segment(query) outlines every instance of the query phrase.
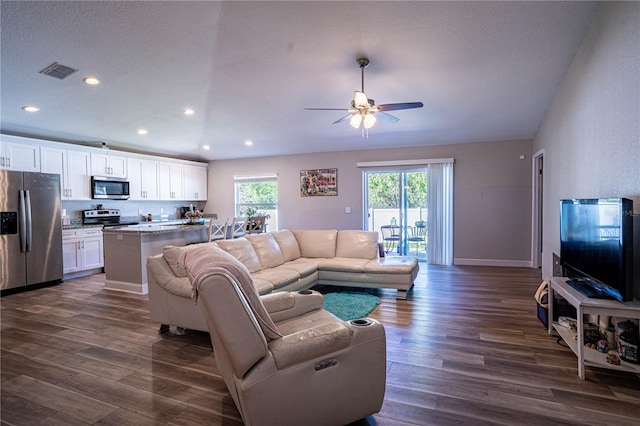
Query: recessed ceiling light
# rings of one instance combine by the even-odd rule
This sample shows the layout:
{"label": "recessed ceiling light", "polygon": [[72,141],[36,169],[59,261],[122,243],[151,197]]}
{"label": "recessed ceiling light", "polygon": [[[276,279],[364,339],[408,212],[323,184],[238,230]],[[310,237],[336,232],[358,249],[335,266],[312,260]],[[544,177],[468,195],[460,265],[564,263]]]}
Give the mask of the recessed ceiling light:
{"label": "recessed ceiling light", "polygon": [[137,131],[137,133],[140,135],[144,135],[148,134],[148,131],[145,129],[142,128]]}
{"label": "recessed ceiling light", "polygon": [[95,77],[85,77],[83,80],[86,84],[91,85],[98,85],[100,84],[100,80]]}
{"label": "recessed ceiling light", "polygon": [[190,108],[188,108],[184,110],[184,114],[187,115],[192,115],[196,112],[192,109]]}
{"label": "recessed ceiling light", "polygon": [[205,150],[210,150],[210,146],[208,145],[204,145],[201,147]]}
{"label": "recessed ceiling light", "polygon": [[252,146],[253,144],[254,143],[250,140],[247,140],[243,143],[247,146]]}
{"label": "recessed ceiling light", "polygon": [[23,110],[27,112],[35,112],[39,111],[39,108],[35,106],[29,105],[25,106],[23,106],[22,109]]}

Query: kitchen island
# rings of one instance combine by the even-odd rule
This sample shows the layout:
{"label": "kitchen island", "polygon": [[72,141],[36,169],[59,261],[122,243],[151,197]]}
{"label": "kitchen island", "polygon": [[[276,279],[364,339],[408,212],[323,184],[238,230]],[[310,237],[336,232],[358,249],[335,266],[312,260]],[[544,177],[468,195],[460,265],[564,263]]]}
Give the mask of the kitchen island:
{"label": "kitchen island", "polygon": [[103,232],[104,241],[105,273],[105,288],[108,289],[143,294],[148,294],[146,261],[149,256],[161,254],[164,247],[168,245],[181,246],[208,241],[208,225],[159,222],[153,223],[116,227],[105,228]]}

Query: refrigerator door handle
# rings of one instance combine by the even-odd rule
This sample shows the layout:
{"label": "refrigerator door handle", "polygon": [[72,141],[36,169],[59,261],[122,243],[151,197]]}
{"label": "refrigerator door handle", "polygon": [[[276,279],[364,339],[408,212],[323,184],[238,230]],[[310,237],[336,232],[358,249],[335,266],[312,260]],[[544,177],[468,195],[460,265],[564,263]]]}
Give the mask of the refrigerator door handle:
{"label": "refrigerator door handle", "polygon": [[29,190],[25,190],[26,218],[26,247],[27,247],[26,251],[31,251],[32,241],[32,220],[31,199]]}
{"label": "refrigerator door handle", "polygon": [[27,238],[26,229],[27,223],[26,225],[25,202],[25,191],[19,189],[19,226],[20,246],[20,250],[22,253],[26,252],[26,246]]}

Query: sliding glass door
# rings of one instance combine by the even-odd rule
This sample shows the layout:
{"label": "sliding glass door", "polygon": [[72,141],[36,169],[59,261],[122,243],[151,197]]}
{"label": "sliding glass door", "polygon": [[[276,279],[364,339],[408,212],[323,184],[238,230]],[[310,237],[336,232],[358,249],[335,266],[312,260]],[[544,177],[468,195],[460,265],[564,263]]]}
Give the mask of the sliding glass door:
{"label": "sliding glass door", "polygon": [[427,172],[426,168],[410,170],[365,171],[365,204],[367,215],[365,222],[367,230],[377,231],[385,252],[389,255],[415,255],[421,260],[426,260],[427,236]]}

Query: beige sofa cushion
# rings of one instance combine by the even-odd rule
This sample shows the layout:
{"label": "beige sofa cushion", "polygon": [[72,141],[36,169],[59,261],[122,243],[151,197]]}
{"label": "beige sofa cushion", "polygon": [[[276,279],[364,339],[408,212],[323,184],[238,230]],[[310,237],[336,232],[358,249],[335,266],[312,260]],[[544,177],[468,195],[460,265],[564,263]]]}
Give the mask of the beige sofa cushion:
{"label": "beige sofa cushion", "polygon": [[170,245],[163,248],[163,255],[166,261],[169,265],[176,276],[176,277],[183,278],[188,276],[185,268],[182,262],[179,261],[180,256],[187,250],[202,246],[211,243],[205,242],[207,243],[201,243],[184,246],[174,246]]}
{"label": "beige sofa cushion", "polygon": [[310,275],[317,271],[319,265],[319,261],[313,262],[306,262],[301,259],[294,261],[286,262],[283,267],[285,268],[292,269],[298,272],[302,278]]}
{"label": "beige sofa cushion", "polygon": [[290,230],[284,229],[285,230],[275,231],[271,233],[278,244],[283,255],[285,262],[291,261],[301,257],[300,248],[297,241],[295,236]]}
{"label": "beige sofa cushion", "polygon": [[348,258],[369,259],[369,260],[376,259],[378,254],[378,248],[377,244],[378,240],[378,232],[371,232],[355,230],[338,230],[336,249],[336,257]]}
{"label": "beige sofa cushion", "polygon": [[247,267],[250,273],[253,273],[261,270],[261,265],[258,257],[251,243],[246,238],[242,237],[242,238],[227,240],[219,240],[214,243],[219,246],[225,251],[230,254]]}
{"label": "beige sofa cushion", "polygon": [[336,250],[337,230],[294,230],[293,233],[297,241],[300,248],[301,257],[314,258],[333,258],[336,254]]}
{"label": "beige sofa cushion", "polygon": [[324,259],[321,261],[319,266],[321,271],[330,271],[353,272],[364,272],[366,267],[371,260],[366,259],[348,258],[337,258]]}
{"label": "beige sofa cushion", "polygon": [[258,291],[259,294],[262,295],[271,293],[274,289],[273,285],[270,281],[258,278],[254,275],[252,275],[253,281],[255,286]]}
{"label": "beige sofa cushion", "polygon": [[178,258],[186,249],[185,247],[169,246],[165,246],[163,249],[163,255],[165,260],[172,270],[176,277],[182,278],[187,277],[187,272],[183,265],[178,263]]}
{"label": "beige sofa cushion", "polygon": [[271,268],[281,265],[285,262],[283,255],[278,244],[272,234],[267,233],[263,234],[246,235],[246,237],[252,245],[259,259],[262,269]]}
{"label": "beige sofa cushion", "polygon": [[252,278],[256,279],[265,280],[269,282],[273,285],[274,290],[278,289],[285,286],[298,281],[300,277],[300,275],[296,270],[280,267],[270,269],[262,270],[254,274],[252,274]]}

